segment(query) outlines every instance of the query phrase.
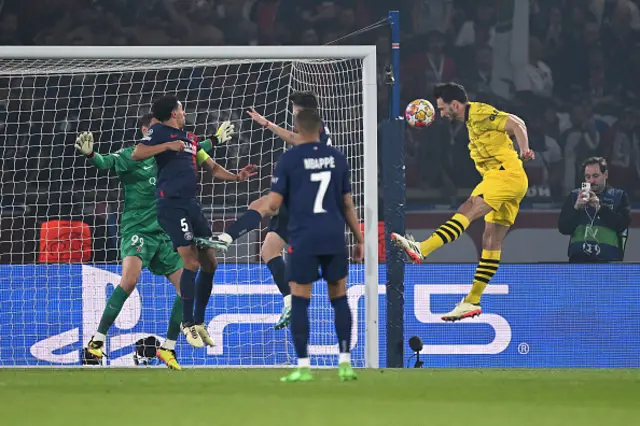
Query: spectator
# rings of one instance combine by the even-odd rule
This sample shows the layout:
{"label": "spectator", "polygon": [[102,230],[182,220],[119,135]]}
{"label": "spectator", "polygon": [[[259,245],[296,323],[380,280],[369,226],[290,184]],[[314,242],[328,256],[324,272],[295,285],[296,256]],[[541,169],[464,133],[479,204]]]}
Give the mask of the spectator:
{"label": "spectator", "polygon": [[558,195],[561,196],[559,191],[561,187],[563,161],[562,151],[557,141],[546,133],[544,116],[540,113],[533,115],[531,119],[526,121],[529,135],[529,146],[535,153],[535,160],[529,161],[525,163],[525,167],[529,180],[529,185],[548,186],[551,190],[554,196]]}
{"label": "spectator", "polygon": [[561,234],[571,236],[568,251],[569,262],[575,263],[588,262],[607,262],[623,260],[627,235],[627,230],[631,221],[629,200],[626,191],[608,186],[608,171],[606,159],[600,157],[590,157],[582,165],[584,173],[584,182],[590,186],[572,190],[567,197],[558,220],[558,228]]}
{"label": "spectator", "polygon": [[[478,0],[476,3],[476,18],[465,22],[459,30],[455,44],[458,47],[462,47],[472,45],[478,42],[486,43],[493,47],[495,32],[494,26],[495,20],[495,2],[491,0]],[[485,33],[486,40],[478,40],[478,31]]]}
{"label": "spectator", "polygon": [[419,92],[430,94],[434,85],[442,82],[455,80],[457,77],[456,65],[452,58],[445,53],[445,49],[446,39],[444,34],[433,30],[428,37],[426,53],[422,52],[418,52],[411,57],[406,65],[409,82],[406,87],[414,93]]}
{"label": "spectator", "polygon": [[638,132],[637,110],[628,106],[624,111],[623,115],[611,128],[604,136],[601,150],[606,157],[609,158],[609,169],[612,174],[612,178],[608,181],[614,186],[624,190],[632,190],[638,186],[638,166],[634,153],[634,145],[637,146]]}
{"label": "spectator", "polygon": [[563,183],[564,193],[568,192],[575,187],[580,169],[580,162],[584,159],[595,155],[600,143],[600,135],[596,130],[593,118],[589,116],[588,107],[579,103],[572,106],[570,117],[571,121],[570,128],[561,135],[561,144],[563,148],[564,166],[564,176]]}
{"label": "spectator", "polygon": [[487,44],[475,45],[474,60],[470,67],[466,67],[467,71],[466,75],[463,79],[464,85],[471,99],[476,100],[480,95],[490,99],[494,95],[491,86],[492,62],[493,59],[491,47]]}
{"label": "spectator", "polygon": [[2,16],[0,20],[0,45],[18,45],[22,44],[18,32],[19,24],[17,15],[11,13],[7,13]]}
{"label": "spectator", "polygon": [[413,34],[417,35],[421,34],[425,34],[432,30],[436,30],[445,34],[450,34],[453,29],[452,23],[453,13],[453,0],[421,0],[412,2],[411,14]]}
{"label": "spectator", "polygon": [[612,108],[618,104],[621,90],[615,79],[608,76],[603,54],[600,50],[593,50],[589,58],[588,84],[586,88],[590,95],[594,108],[598,111],[606,113],[610,112]]}
{"label": "spectator", "polygon": [[521,89],[526,91],[530,91],[537,96],[548,98],[552,97],[553,87],[553,79],[552,72],[548,65],[542,61],[543,53],[543,45],[537,38],[531,37],[529,41],[529,63],[525,68],[527,77],[523,82]]}

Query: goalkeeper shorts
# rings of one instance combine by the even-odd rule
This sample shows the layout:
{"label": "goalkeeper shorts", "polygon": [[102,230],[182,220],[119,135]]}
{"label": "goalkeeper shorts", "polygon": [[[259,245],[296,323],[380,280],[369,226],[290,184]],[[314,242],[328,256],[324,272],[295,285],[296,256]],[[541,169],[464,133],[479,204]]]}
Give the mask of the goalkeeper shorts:
{"label": "goalkeeper shorts", "polygon": [[148,234],[142,233],[128,232],[122,235],[121,244],[121,255],[122,259],[129,256],[134,256],[142,259],[142,268],[148,268],[154,275],[163,276],[168,275],[183,267],[182,261],[179,255],[174,249],[171,241],[168,235],[164,233],[158,233]]}

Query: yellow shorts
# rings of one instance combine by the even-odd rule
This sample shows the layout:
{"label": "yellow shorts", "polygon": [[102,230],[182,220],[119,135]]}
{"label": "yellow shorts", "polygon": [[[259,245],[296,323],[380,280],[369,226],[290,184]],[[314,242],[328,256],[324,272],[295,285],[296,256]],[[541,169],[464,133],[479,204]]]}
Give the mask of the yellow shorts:
{"label": "yellow shorts", "polygon": [[483,200],[494,210],[485,216],[485,221],[505,226],[509,226],[513,225],[519,210],[519,206],[527,191],[528,187],[528,180],[525,171],[492,170],[485,173],[482,180],[476,187],[470,196],[482,196]]}

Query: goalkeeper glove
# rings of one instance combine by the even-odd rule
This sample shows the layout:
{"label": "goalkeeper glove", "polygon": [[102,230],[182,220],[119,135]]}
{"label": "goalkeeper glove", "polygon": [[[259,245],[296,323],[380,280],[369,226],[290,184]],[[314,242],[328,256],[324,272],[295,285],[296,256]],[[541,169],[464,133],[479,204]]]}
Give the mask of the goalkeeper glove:
{"label": "goalkeeper glove", "polygon": [[231,139],[235,129],[235,126],[229,121],[224,121],[219,127],[216,132],[215,136],[217,139],[219,144],[225,143]]}
{"label": "goalkeeper glove", "polygon": [[215,134],[215,135],[208,138],[200,143],[200,148],[205,150],[206,152],[210,152],[213,148],[219,145],[223,144],[227,142],[231,139],[235,129],[235,125],[229,121],[225,121],[220,125]]}
{"label": "goalkeeper glove", "polygon": [[93,148],[94,140],[93,136],[91,132],[82,132],[77,138],[75,144],[75,148],[82,154],[90,157],[93,152]]}

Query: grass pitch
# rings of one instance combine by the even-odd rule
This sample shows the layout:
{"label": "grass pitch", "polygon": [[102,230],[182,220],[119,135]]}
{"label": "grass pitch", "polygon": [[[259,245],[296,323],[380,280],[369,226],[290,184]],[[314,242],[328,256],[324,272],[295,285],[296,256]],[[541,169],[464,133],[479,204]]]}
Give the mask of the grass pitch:
{"label": "grass pitch", "polygon": [[640,370],[440,370],[418,369],[394,370],[359,370],[359,381],[343,383],[338,380],[336,370],[316,370],[313,383],[280,383],[279,379],[287,370],[263,369],[192,369],[174,373],[168,369],[96,369],[74,370],[62,369],[0,370],[0,424],[4,426],[43,425],[131,425],[284,426],[289,425],[320,426],[387,426],[415,424],[427,426],[471,425],[476,426],[554,426],[609,426],[638,424],[640,417]]}

